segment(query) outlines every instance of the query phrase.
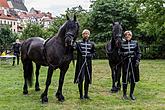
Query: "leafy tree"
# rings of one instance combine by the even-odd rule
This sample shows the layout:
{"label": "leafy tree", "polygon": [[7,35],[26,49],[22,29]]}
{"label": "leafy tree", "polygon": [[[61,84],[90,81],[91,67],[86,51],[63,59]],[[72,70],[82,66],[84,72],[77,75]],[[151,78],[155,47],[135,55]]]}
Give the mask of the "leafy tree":
{"label": "leafy tree", "polygon": [[32,37],[43,37],[43,33],[41,25],[36,24],[32,24],[31,23],[27,24],[27,27],[23,30],[21,38],[24,39],[26,39]]}
{"label": "leafy tree", "polygon": [[163,42],[161,43],[165,42],[164,38],[163,38],[165,35],[165,13],[164,15],[165,11],[165,1],[163,0],[135,0],[135,5],[131,7],[133,8],[132,9],[138,14],[140,23],[139,22],[138,29],[139,29],[141,33],[145,33],[145,37],[150,38],[148,37],[153,37],[154,41],[152,42],[159,42],[157,43]]}
{"label": "leafy tree", "polygon": [[54,36],[58,31],[60,27],[61,25],[62,27],[62,25],[65,21],[66,19],[64,15],[60,15],[62,16],[57,16],[53,22],[53,23],[47,30],[48,33],[50,33],[50,36]]}
{"label": "leafy tree", "polygon": [[17,36],[15,35],[17,34],[13,34],[9,27],[10,26],[2,26],[0,30],[0,37],[1,35],[0,39],[0,43],[1,47],[0,48],[3,50],[8,50],[6,49],[10,48],[12,42],[14,42]]}
{"label": "leafy tree", "polygon": [[113,22],[118,21],[122,23],[124,30],[132,30],[134,31],[138,23],[136,14],[131,11],[130,8],[130,4],[125,0],[97,0],[93,2],[92,6],[92,10],[88,19],[88,24],[93,34],[93,39],[96,41],[100,42],[104,42],[110,39],[111,35],[112,25]]}

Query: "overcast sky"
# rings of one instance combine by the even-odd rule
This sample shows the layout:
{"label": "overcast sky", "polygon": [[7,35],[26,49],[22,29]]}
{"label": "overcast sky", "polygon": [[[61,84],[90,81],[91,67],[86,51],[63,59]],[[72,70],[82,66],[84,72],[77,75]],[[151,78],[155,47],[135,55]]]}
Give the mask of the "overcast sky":
{"label": "overcast sky", "polygon": [[32,7],[35,8],[37,10],[41,10],[43,12],[50,12],[55,16],[59,16],[61,14],[65,14],[65,10],[68,8],[69,8],[81,5],[83,8],[84,9],[89,10],[89,7],[91,3],[90,0],[25,0],[25,5],[28,9],[29,11]]}

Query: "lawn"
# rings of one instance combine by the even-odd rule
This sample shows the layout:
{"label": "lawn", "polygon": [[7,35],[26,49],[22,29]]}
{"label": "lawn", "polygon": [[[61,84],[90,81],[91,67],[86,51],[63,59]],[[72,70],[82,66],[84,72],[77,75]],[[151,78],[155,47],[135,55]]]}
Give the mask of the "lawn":
{"label": "lawn", "polygon": [[122,100],[122,91],[115,93],[110,93],[111,85],[111,75],[107,60],[93,60],[93,80],[92,84],[89,89],[89,94],[92,100],[79,100],[79,95],[77,85],[73,84],[74,74],[74,68],[72,64],[70,64],[70,67],[66,75],[63,90],[63,94],[65,97],[65,101],[62,103],[57,101],[56,97],[54,95],[57,89],[58,83],[59,74],[59,70],[54,71],[52,82],[50,86],[48,95],[49,101],[47,104],[41,104],[40,96],[43,91],[45,87],[45,83],[47,72],[47,67],[42,67],[40,73],[41,71],[40,78],[40,83],[41,91],[35,93],[34,86],[29,89],[29,95],[24,96],[22,92],[23,82],[23,76],[22,63],[18,66],[11,66],[10,62],[2,62],[1,60],[0,67],[0,110],[58,110],[165,110],[165,60],[142,60],[140,64],[140,72],[141,78],[140,82],[136,85],[135,91],[135,95],[137,99],[136,101],[127,100],[127,101]]}

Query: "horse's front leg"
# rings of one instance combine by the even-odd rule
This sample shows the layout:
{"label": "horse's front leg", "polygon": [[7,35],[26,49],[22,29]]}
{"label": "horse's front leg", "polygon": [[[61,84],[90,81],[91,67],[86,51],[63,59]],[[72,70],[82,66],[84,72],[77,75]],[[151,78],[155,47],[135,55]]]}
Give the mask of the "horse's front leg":
{"label": "horse's front leg", "polygon": [[48,96],[47,98],[48,93],[48,89],[50,84],[51,84],[51,80],[53,72],[53,68],[49,66],[48,71],[46,83],[46,87],[44,91],[41,96],[42,102],[43,103],[48,102]]}
{"label": "horse's front leg", "polygon": [[35,71],[36,77],[35,90],[36,91],[40,91],[39,84],[39,72],[41,65],[36,64],[36,73]]}
{"label": "horse's front leg", "polygon": [[112,79],[112,85],[111,92],[113,93],[117,92],[116,91],[115,78],[115,71],[112,67],[111,72],[112,70],[112,77],[111,75]]}
{"label": "horse's front leg", "polygon": [[69,63],[68,65],[66,65],[61,68],[60,67],[60,71],[59,84],[58,89],[56,93],[56,97],[57,97],[59,101],[63,102],[64,101],[64,97],[62,93],[62,89],[64,81],[64,78],[67,71],[69,67]]}
{"label": "horse's front leg", "polygon": [[117,75],[118,73],[117,78],[117,87],[119,91],[121,88],[121,81],[120,83],[121,75],[121,64],[118,66]]}

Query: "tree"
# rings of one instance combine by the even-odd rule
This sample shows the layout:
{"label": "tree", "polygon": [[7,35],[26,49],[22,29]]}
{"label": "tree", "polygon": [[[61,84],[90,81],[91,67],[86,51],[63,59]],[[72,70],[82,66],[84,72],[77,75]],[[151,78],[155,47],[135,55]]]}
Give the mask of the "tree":
{"label": "tree", "polygon": [[155,37],[152,39],[156,39],[153,41],[158,43],[163,42],[165,42],[165,39],[163,38],[165,35],[165,13],[164,15],[165,11],[165,1],[163,0],[135,0],[135,5],[132,6],[132,8],[134,11],[134,12],[138,14],[140,23],[138,25],[138,29],[139,29],[141,33],[145,33],[146,38],[147,36],[150,37]]}
{"label": "tree", "polygon": [[13,34],[9,27],[10,26],[1,26],[0,33],[0,37],[1,35],[0,39],[0,43],[1,47],[0,47],[2,50],[0,51],[4,50],[8,50],[6,49],[10,48],[12,42],[14,42],[17,36],[15,35],[17,34]]}
{"label": "tree", "polygon": [[24,39],[26,39],[32,37],[43,37],[43,33],[41,25],[36,24],[32,24],[31,23],[27,24],[27,27],[23,30],[21,38]]}
{"label": "tree", "polygon": [[131,12],[130,8],[130,4],[125,0],[97,0],[93,2],[92,6],[92,10],[88,19],[88,24],[93,34],[93,40],[94,40],[98,42],[104,42],[110,39],[112,31],[112,23],[116,21],[118,21],[122,23],[124,30],[132,30],[134,31],[138,23],[136,14]]}
{"label": "tree", "polygon": [[50,27],[47,29],[47,33],[48,31],[52,37],[53,36],[57,33],[59,29],[65,21],[66,17],[63,15],[59,16],[57,16]]}

